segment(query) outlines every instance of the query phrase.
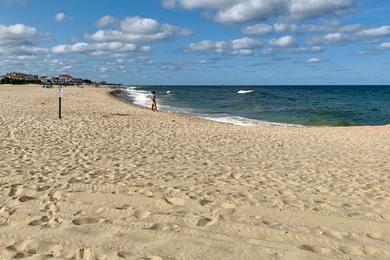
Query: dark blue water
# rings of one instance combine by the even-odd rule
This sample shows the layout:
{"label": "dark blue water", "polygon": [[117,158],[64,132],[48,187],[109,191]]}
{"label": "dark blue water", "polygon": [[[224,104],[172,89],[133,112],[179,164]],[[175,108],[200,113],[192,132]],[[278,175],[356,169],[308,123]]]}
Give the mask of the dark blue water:
{"label": "dark blue water", "polygon": [[[157,93],[158,102],[163,109],[229,123],[246,124],[280,123],[285,125],[328,126],[380,125],[390,124],[390,86],[244,86],[142,86],[129,91],[128,99],[137,104],[148,106],[148,100],[145,94],[153,90]],[[251,90],[252,92],[240,93]]]}

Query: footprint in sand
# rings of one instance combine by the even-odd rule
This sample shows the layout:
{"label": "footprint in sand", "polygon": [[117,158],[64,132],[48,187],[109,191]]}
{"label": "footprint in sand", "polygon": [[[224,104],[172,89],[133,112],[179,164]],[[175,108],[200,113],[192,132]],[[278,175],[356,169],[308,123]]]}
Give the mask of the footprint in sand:
{"label": "footprint in sand", "polygon": [[138,210],[134,212],[134,216],[138,219],[144,219],[150,216],[152,214],[148,211],[142,210]]}
{"label": "footprint in sand", "polygon": [[367,237],[374,240],[385,241],[383,237],[383,234],[377,233],[369,233],[368,232]]}
{"label": "footprint in sand", "polygon": [[103,223],[110,223],[111,221],[105,218],[99,217],[94,218],[92,217],[85,217],[87,218],[83,218],[75,219],[71,222],[76,225],[96,224]]}
{"label": "footprint in sand", "polygon": [[15,184],[13,185],[12,185],[9,193],[8,196],[11,197],[15,196],[20,190],[19,188],[18,190],[18,186],[21,184]]}
{"label": "footprint in sand", "polygon": [[21,252],[17,252],[14,256],[13,258],[17,259],[18,258],[24,258],[31,257],[32,255],[32,254]]}
{"label": "footprint in sand", "polygon": [[239,180],[240,179],[242,175],[239,173],[234,173],[230,175],[232,176],[231,177],[235,179],[235,180]]}
{"label": "footprint in sand", "polygon": [[128,205],[126,204],[121,206],[115,207],[115,209],[120,210],[126,210],[133,207],[130,206],[132,205]]}
{"label": "footprint in sand", "polygon": [[33,197],[27,196],[22,196],[20,197],[19,197],[18,201],[19,199],[19,201],[24,203],[25,202],[32,201],[30,200],[34,200],[37,198]]}
{"label": "footprint in sand", "polygon": [[214,219],[206,218],[208,217],[202,217],[202,218],[198,220],[196,225],[200,227],[210,226],[211,225],[215,223],[216,221],[217,223],[218,218]]}
{"label": "footprint in sand", "polygon": [[318,253],[318,249],[317,251],[313,246],[307,245],[300,245],[298,248],[302,250],[308,251],[314,253]]}
{"label": "footprint in sand", "polygon": [[50,186],[41,186],[39,187],[38,187],[36,191],[40,192],[48,190],[52,187]]}
{"label": "footprint in sand", "polygon": [[212,201],[205,199],[201,199],[203,200],[199,200],[199,204],[202,206],[206,206],[211,204],[212,202]]}
{"label": "footprint in sand", "polygon": [[28,225],[31,226],[38,226],[44,224],[42,223],[46,223],[49,222],[49,218],[46,216],[44,216],[39,219],[31,221]]}
{"label": "footprint in sand", "polygon": [[157,223],[147,229],[153,230],[164,231],[172,231],[177,232],[181,231],[181,229],[180,225],[172,223]]}
{"label": "footprint in sand", "polygon": [[170,204],[176,206],[184,206],[185,204],[185,200],[181,198],[173,197],[172,197],[165,198],[165,201]]}
{"label": "footprint in sand", "polygon": [[365,254],[363,250],[362,249],[355,246],[346,245],[339,248],[339,250],[345,254],[349,255],[360,256],[364,256]]}
{"label": "footprint in sand", "polygon": [[121,258],[127,258],[134,257],[134,255],[128,252],[122,251],[121,251],[117,253],[117,256]]}

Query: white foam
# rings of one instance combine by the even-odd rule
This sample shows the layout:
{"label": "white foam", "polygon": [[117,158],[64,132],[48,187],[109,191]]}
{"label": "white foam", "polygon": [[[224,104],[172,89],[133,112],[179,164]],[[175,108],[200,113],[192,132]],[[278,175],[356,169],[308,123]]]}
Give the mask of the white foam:
{"label": "white foam", "polygon": [[[151,101],[152,95],[150,92],[142,90],[137,90],[137,87],[133,86],[132,86],[125,88],[124,94],[130,99],[132,103],[143,107],[148,107],[148,109],[151,105]],[[163,105],[160,103],[158,103],[158,110],[165,111],[171,111],[170,106],[168,105]]]}
{"label": "white foam", "polygon": [[151,95],[149,92],[141,90],[137,90],[136,87],[128,87],[126,90],[125,94],[131,98],[134,104],[139,105],[145,107],[149,107],[151,104]]}
{"label": "white foam", "polygon": [[170,94],[171,92],[169,89],[167,92],[166,90],[166,94]]}
{"label": "white foam", "polygon": [[[219,116],[200,114],[193,112],[188,109],[171,107],[167,105],[160,105],[158,109],[162,110],[183,114],[218,122],[242,126],[265,125],[273,126],[290,127],[302,127],[304,126],[291,124],[271,122],[253,119],[237,116],[228,116],[230,115]],[[126,89],[125,93],[132,101],[132,103],[145,107],[150,107],[151,103],[151,96],[150,92],[142,90],[137,90],[137,87],[131,86]],[[247,93],[254,92],[252,90],[249,92],[244,92]]]}
{"label": "white foam", "polygon": [[241,94],[251,93],[255,91],[256,90],[240,90],[236,93]]}
{"label": "white foam", "polygon": [[292,124],[282,123],[271,122],[253,119],[237,116],[222,116],[218,117],[208,116],[201,116],[201,118],[202,118],[223,123],[236,125],[243,126],[264,125],[272,126],[291,127],[302,127],[304,126]]}

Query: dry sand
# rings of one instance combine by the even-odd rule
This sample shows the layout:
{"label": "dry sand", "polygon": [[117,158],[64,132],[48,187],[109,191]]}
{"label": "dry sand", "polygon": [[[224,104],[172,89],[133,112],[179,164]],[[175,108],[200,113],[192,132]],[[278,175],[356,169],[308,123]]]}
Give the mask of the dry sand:
{"label": "dry sand", "polygon": [[390,126],[377,127],[323,128],[241,127],[165,113],[154,113],[119,101],[109,95],[107,89],[65,89],[63,120],[57,120],[57,102],[55,90],[36,87],[20,87],[0,86],[0,258],[25,257],[32,259],[368,259],[390,259]]}

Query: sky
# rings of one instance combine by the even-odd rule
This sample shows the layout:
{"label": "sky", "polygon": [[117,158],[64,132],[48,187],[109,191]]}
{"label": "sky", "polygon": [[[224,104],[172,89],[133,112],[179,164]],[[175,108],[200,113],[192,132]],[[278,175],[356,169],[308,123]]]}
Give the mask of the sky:
{"label": "sky", "polygon": [[15,71],[54,76],[64,73],[77,77],[134,85],[183,85],[218,84],[259,85],[282,84],[292,85],[309,84],[317,85],[354,84],[390,84],[390,1],[376,0],[93,0],[0,0],[0,74]]}

